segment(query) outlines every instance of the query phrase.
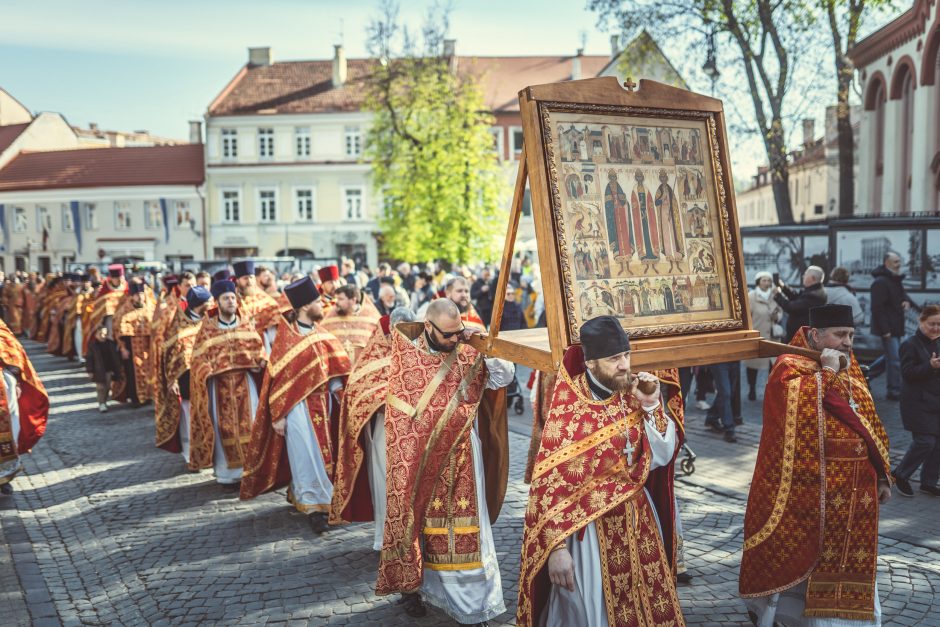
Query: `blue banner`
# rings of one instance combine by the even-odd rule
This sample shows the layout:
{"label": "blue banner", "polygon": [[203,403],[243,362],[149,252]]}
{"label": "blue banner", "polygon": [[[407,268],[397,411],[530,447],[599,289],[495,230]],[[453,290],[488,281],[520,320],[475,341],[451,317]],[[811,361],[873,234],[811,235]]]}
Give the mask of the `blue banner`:
{"label": "blue banner", "polygon": [[77,245],[77,251],[80,255],[82,252],[82,245],[81,222],[80,205],[78,201],[70,201],[70,207],[73,224],[73,229],[76,237]]}
{"label": "blue banner", "polygon": [[169,243],[169,225],[167,204],[165,198],[160,198],[159,201],[162,214],[163,222],[165,233],[165,243]]}
{"label": "blue banner", "polygon": [[0,252],[5,252],[8,246],[8,234],[5,215],[5,205],[0,203],[0,234],[2,234],[2,239],[0,239]]}

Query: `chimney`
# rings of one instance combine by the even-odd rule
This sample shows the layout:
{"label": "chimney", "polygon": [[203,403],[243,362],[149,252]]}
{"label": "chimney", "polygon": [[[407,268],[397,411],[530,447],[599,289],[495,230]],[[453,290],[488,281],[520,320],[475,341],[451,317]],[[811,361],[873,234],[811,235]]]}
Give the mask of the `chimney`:
{"label": "chimney", "polygon": [[616,34],[610,36],[611,54],[611,58],[615,57],[619,54],[620,50],[619,45],[620,36]]}
{"label": "chimney", "polygon": [[95,122],[89,122],[89,130],[95,132],[99,131],[98,130],[98,124]]}
{"label": "chimney", "polygon": [[583,55],[583,49],[578,49],[576,56],[572,58],[572,63],[571,80],[580,80],[582,76],[581,59]]}
{"label": "chimney", "polygon": [[202,144],[202,132],[201,121],[197,120],[190,120],[189,123],[189,142],[192,144]]}
{"label": "chimney", "polygon": [[805,119],[802,121],[803,137],[803,143],[805,147],[813,144],[815,140],[815,123],[814,119]]}
{"label": "chimney", "polygon": [[260,66],[270,66],[271,60],[270,47],[249,47],[249,65],[257,67]]}
{"label": "chimney", "polygon": [[334,45],[333,71],[332,74],[332,84],[334,88],[340,87],[347,81],[347,61],[345,55],[344,47],[341,45]]}
{"label": "chimney", "polygon": [[448,62],[450,73],[456,73],[457,69],[456,43],[456,39],[445,39],[443,42],[443,56]]}

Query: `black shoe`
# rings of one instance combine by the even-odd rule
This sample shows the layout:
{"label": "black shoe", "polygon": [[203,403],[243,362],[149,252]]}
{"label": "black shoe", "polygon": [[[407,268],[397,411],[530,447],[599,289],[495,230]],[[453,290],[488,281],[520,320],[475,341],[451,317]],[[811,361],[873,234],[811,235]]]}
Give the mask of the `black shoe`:
{"label": "black shoe", "polygon": [[928,494],[932,496],[940,496],[940,488],[933,486],[928,486],[921,484],[918,491]]}
{"label": "black shoe", "polygon": [[3,496],[8,496],[12,495],[14,491],[13,487],[11,483],[8,482],[0,485],[0,494],[5,495]]}
{"label": "black shoe", "polygon": [[319,535],[328,530],[328,521],[327,514],[323,512],[313,512],[308,517],[309,524],[314,533]]}
{"label": "black shoe", "polygon": [[743,422],[743,417],[739,416],[738,416],[733,419],[734,424],[738,426],[743,425],[744,421]]}
{"label": "black shoe", "polygon": [[676,574],[676,582],[680,584],[690,584],[692,580],[692,576],[687,572],[686,572]]}
{"label": "black shoe", "polygon": [[756,401],[756,392],[754,388],[750,388],[748,395],[748,400],[751,401]]}
{"label": "black shoe", "polygon": [[892,474],[895,480],[897,489],[901,496],[908,497],[914,497],[914,492],[908,480],[900,477],[899,477],[893,473]]}
{"label": "black shoe", "polygon": [[427,609],[422,600],[420,593],[403,593],[398,603],[404,605],[405,612],[410,616],[416,618],[424,617],[427,613]]}
{"label": "black shoe", "polygon": [[733,431],[726,431],[724,434],[724,440],[727,442],[732,443],[736,443],[737,439]]}
{"label": "black shoe", "polygon": [[724,430],[717,420],[706,419],[705,423],[705,427],[710,430],[714,432],[723,432]]}
{"label": "black shoe", "polygon": [[222,483],[218,484],[225,490],[228,491],[232,491],[236,492],[240,490],[240,482],[235,482],[233,483]]}

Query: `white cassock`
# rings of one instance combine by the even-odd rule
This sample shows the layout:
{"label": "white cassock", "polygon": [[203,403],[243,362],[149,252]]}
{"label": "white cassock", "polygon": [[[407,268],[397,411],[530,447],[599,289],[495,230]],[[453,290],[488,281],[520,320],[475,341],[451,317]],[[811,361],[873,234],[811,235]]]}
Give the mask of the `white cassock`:
{"label": "white cassock", "polygon": [[80,363],[84,363],[85,359],[82,353],[83,337],[81,316],[77,316],[76,323],[73,332],[73,340],[76,352]]}
{"label": "white cassock", "polygon": [[384,407],[377,411],[370,420],[368,427],[364,430],[366,442],[364,462],[368,471],[368,475],[375,522],[373,550],[381,551],[384,537],[384,525],[386,517],[386,469],[387,463],[386,454],[385,415]]}
{"label": "white cassock", "polygon": [[[608,623],[604,596],[599,544],[595,523],[591,522],[586,526],[583,540],[578,540],[576,534],[568,537],[566,543],[573,562],[575,590],[570,591],[563,587],[552,585],[547,607],[542,613],[540,625],[544,627],[606,627]],[[652,456],[650,471],[666,465],[673,459],[676,448],[676,434],[674,420],[668,421],[665,435],[659,433],[654,421],[647,418],[644,425]],[[656,510],[650,501],[651,507],[661,532],[661,527]],[[640,498],[650,498],[645,486]],[[659,405],[643,408],[647,411],[654,411]]]}
{"label": "white cassock", "polygon": [[[216,481],[221,484],[233,484],[241,481],[242,467],[229,468],[222,443],[222,439],[216,414],[216,389],[214,377],[210,377],[207,383],[209,403],[209,413],[212,420],[214,432],[214,447],[213,464]],[[254,380],[249,373],[245,371],[244,376],[246,380],[249,393],[249,404],[250,416],[253,421],[258,404],[259,394]],[[235,317],[231,323],[226,323],[219,319],[218,326],[223,329],[236,327],[239,321]],[[184,452],[188,454],[188,440]],[[181,413],[181,429],[182,425],[182,411]]]}
{"label": "white cassock", "polygon": [[[291,475],[291,483],[290,487],[295,507],[302,512],[328,512],[332,498],[333,486],[326,468],[307,404],[305,400],[293,406],[286,416],[285,441]],[[334,393],[342,387],[341,378],[331,378],[329,384],[328,411],[333,412]],[[276,335],[276,327],[270,327],[263,335],[265,346],[269,354]],[[315,328],[297,324],[298,330],[303,336],[313,332]]]}
{"label": "white cassock", "polygon": [[[20,420],[17,395],[17,380],[15,376],[5,369],[2,369],[2,377],[10,414],[13,447],[16,449],[20,430]],[[21,463],[19,458],[17,457],[4,464],[0,464],[0,478],[12,477],[21,469]]]}
{"label": "white cassock", "polygon": [[[482,568],[441,571],[425,567],[421,592],[425,600],[442,610],[459,623],[472,624],[487,621],[505,612],[501,580],[486,499],[483,462],[477,422],[474,421],[471,436],[472,455],[478,511]],[[510,362],[495,358],[485,358],[488,374],[486,389],[495,390],[509,385],[514,377],[514,365]]]}

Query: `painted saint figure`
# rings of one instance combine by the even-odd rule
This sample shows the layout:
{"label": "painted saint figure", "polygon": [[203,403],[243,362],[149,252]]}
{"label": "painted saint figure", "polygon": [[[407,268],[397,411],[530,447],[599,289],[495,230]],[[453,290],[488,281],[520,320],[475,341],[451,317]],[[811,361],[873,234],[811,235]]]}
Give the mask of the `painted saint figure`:
{"label": "painted saint figure", "polygon": [[655,199],[662,236],[661,247],[660,249],[670,264],[670,272],[674,264],[678,266],[678,260],[683,257],[682,223],[679,211],[678,199],[668,181],[668,175],[665,169],[660,169],[659,174],[660,185],[656,193]]}

